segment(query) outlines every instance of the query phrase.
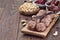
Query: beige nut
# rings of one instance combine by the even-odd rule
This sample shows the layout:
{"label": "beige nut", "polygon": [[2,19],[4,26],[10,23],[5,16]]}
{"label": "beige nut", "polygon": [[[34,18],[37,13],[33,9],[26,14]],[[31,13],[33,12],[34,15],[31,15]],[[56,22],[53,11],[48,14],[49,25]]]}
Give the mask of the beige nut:
{"label": "beige nut", "polygon": [[22,24],[28,22],[25,20],[21,20],[21,22]]}
{"label": "beige nut", "polygon": [[55,33],[53,33],[53,36],[57,36],[58,35],[58,31],[55,31]]}
{"label": "beige nut", "polygon": [[24,26],[28,23],[23,23],[22,26]]}

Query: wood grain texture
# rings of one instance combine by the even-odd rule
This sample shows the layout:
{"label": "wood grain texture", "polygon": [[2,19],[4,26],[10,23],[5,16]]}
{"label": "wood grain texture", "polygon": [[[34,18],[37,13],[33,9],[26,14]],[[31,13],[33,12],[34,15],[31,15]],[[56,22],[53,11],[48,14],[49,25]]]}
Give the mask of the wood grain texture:
{"label": "wood grain texture", "polygon": [[[0,0],[0,40],[60,40],[60,31],[59,30],[60,30],[59,28],[58,33],[59,31],[59,35],[55,37],[54,38],[52,34],[53,34],[55,30],[57,30],[56,27],[59,27],[60,28],[60,21],[60,17],[50,32],[48,36],[44,39],[39,37],[28,35],[23,34],[21,31],[22,27],[23,28],[20,22],[22,19],[27,19],[25,18],[29,19],[27,20],[28,22],[31,18],[31,16],[26,16],[19,14],[19,10],[18,10],[20,5],[24,3],[24,0]],[[27,0],[27,1],[28,1],[29,0]]]}
{"label": "wood grain texture", "polygon": [[[2,13],[1,19],[0,22],[0,31],[1,29],[0,34],[0,40],[16,40],[17,38],[17,33],[19,20],[19,15],[17,7],[18,9],[17,5],[16,8],[14,3],[13,2],[15,1],[9,0],[4,0],[6,1],[6,5],[3,12]],[[12,7],[12,5],[13,5],[13,6]]]}

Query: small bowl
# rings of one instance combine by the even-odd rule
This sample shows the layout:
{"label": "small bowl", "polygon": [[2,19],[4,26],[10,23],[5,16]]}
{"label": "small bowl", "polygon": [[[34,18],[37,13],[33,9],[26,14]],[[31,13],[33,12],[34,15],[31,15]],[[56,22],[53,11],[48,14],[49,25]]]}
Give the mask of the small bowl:
{"label": "small bowl", "polygon": [[41,4],[35,3],[36,1],[37,0],[33,0],[33,4],[34,2],[37,6],[39,6],[40,9],[46,9],[46,8],[45,4]]}
{"label": "small bowl", "polygon": [[[46,2],[46,5],[49,11],[60,11],[60,6],[54,6],[48,5]],[[55,10],[55,8],[56,8],[56,9]]]}

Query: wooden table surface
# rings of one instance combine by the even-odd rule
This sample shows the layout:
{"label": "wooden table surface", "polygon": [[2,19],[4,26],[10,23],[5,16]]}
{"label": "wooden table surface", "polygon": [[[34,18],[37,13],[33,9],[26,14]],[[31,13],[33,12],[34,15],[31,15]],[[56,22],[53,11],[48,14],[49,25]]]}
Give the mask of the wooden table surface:
{"label": "wooden table surface", "polygon": [[[43,39],[43,38],[29,35],[26,35],[21,32],[22,27],[23,28],[20,22],[22,19],[27,19],[27,21],[29,21],[31,17],[32,16],[26,16],[19,14],[19,10],[18,10],[20,5],[23,4],[24,0],[0,0],[0,40],[60,40],[60,17],[54,26],[49,33],[47,37]],[[58,30],[58,34],[59,32],[58,36],[55,37],[52,35],[54,32],[55,31]]]}

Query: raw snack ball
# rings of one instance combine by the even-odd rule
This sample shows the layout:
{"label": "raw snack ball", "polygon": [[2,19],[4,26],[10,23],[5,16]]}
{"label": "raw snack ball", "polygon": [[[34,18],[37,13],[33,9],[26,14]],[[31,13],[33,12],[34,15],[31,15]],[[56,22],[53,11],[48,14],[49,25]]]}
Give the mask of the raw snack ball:
{"label": "raw snack ball", "polygon": [[37,16],[39,16],[43,15],[47,13],[46,10],[40,10],[37,14]]}
{"label": "raw snack ball", "polygon": [[52,17],[49,15],[45,16],[41,21],[43,23],[48,27],[52,20]]}
{"label": "raw snack ball", "polygon": [[51,18],[53,18],[57,17],[56,14],[50,14]]}
{"label": "raw snack ball", "polygon": [[36,27],[36,30],[40,32],[40,31],[44,31],[46,28],[45,24],[43,23],[38,23]]}
{"label": "raw snack ball", "polygon": [[56,14],[51,14],[46,16],[40,21],[43,23],[48,27],[54,18],[57,17]]}
{"label": "raw snack ball", "polygon": [[30,21],[28,24],[28,29],[33,30],[35,30],[36,22],[34,21]]}

